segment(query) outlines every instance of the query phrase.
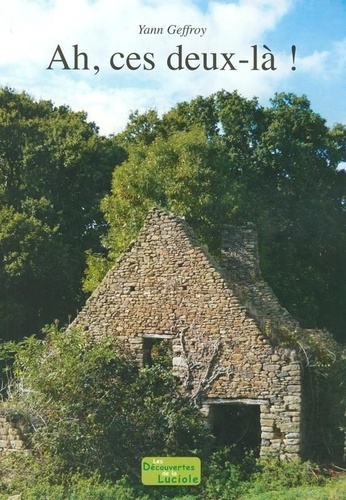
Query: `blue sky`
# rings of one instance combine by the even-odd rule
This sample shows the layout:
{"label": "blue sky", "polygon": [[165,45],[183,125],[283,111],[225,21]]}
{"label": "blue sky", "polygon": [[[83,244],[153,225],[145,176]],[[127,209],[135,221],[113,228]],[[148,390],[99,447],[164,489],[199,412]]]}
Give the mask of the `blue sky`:
{"label": "blue sky", "polygon": [[[43,0],[0,0],[0,84],[26,91],[36,98],[51,99],[56,105],[67,104],[73,109],[86,111],[90,120],[95,121],[103,134],[116,133],[124,127],[130,111],[154,108],[163,113],[181,100],[189,100],[198,95],[208,95],[220,89],[231,91],[236,89],[245,97],[257,96],[264,106],[275,92],[285,91],[308,95],[314,110],[322,115],[330,125],[339,122],[346,123],[346,0],[221,0],[215,1],[197,0]],[[63,69],[64,63],[57,60],[47,69],[59,44],[69,67],[74,68],[74,46],[88,55],[88,69]],[[184,68],[180,70],[170,69],[167,64],[168,55],[176,53],[180,44],[182,48]],[[130,53],[136,53],[128,63],[139,68],[114,70],[110,63],[111,56],[119,51],[125,58],[116,55],[113,60],[118,67]],[[210,54],[215,53],[218,69],[205,70],[202,63],[203,53],[207,54],[208,65],[212,59]],[[187,36],[167,32],[170,26],[183,29],[186,24],[194,30]],[[192,71],[186,68],[185,57],[191,53],[198,54],[199,61],[189,58],[192,68],[200,62],[200,67]],[[230,60],[236,69],[227,64],[224,70],[219,69],[227,62],[222,53],[234,54]],[[292,45],[296,46],[295,71],[292,71]],[[257,46],[257,70],[253,70],[254,46]],[[81,68],[85,59],[81,55],[78,60]],[[143,33],[154,27],[157,33]],[[202,28],[206,30],[203,36],[196,32]],[[174,55],[171,60],[176,64],[178,56]],[[95,74],[94,66],[99,66],[99,72]],[[246,59],[250,63],[238,63]]]}

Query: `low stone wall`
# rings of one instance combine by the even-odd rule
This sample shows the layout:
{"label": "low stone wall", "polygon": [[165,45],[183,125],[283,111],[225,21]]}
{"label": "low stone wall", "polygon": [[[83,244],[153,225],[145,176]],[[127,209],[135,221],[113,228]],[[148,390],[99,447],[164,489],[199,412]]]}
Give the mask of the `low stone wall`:
{"label": "low stone wall", "polygon": [[15,452],[22,452],[27,451],[25,445],[24,440],[19,429],[11,422],[9,420],[6,416],[4,409],[0,409],[0,454],[3,454]]}

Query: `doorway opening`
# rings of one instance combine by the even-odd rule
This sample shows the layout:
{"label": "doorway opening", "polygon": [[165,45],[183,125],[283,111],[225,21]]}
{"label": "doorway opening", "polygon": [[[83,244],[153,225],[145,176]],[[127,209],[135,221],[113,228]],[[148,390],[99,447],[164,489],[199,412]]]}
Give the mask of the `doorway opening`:
{"label": "doorway opening", "polygon": [[215,448],[218,449],[227,446],[231,446],[237,454],[242,454],[248,451],[252,450],[256,456],[259,456],[261,441],[260,412],[260,404],[250,404],[234,402],[222,403],[210,404],[210,416],[211,430],[215,438]]}

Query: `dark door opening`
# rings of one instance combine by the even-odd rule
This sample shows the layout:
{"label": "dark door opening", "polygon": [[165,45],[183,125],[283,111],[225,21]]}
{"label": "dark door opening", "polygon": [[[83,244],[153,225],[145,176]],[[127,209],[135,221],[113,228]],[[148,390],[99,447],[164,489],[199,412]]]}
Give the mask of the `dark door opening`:
{"label": "dark door opening", "polygon": [[226,403],[221,404],[214,404],[210,405],[211,428],[212,432],[215,437],[215,448],[217,449],[226,446],[232,446],[237,453],[243,453],[252,449],[256,456],[259,456],[261,440],[260,415],[260,406],[256,404]]}

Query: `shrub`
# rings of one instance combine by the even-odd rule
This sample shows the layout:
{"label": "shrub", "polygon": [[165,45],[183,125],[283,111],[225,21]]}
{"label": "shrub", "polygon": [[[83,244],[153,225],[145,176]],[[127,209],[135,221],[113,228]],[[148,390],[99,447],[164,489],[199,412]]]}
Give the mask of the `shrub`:
{"label": "shrub", "polygon": [[213,453],[207,463],[206,474],[206,478],[203,486],[203,498],[213,500],[216,498],[219,500],[230,500],[239,498],[241,494],[247,490],[247,482],[251,476],[257,469],[256,460],[250,452],[240,459],[234,452],[233,447],[225,447]]}
{"label": "shrub", "polygon": [[258,469],[253,475],[251,479],[251,485],[250,489],[251,493],[257,494],[271,490],[285,490],[303,485],[321,485],[325,483],[325,479],[323,475],[314,471],[318,468],[309,462],[293,461],[280,461],[279,459],[263,458],[258,461]]}
{"label": "shrub", "polygon": [[202,455],[208,438],[197,409],[191,406],[179,393],[178,383],[169,371],[158,364],[150,368],[139,369],[133,356],[113,340],[106,339],[94,344],[88,336],[78,331],[63,333],[54,328],[48,328],[42,340],[32,336],[16,344],[7,344],[7,353],[11,351],[14,358],[12,379],[8,387],[10,405],[9,416],[22,421],[30,445],[36,455],[41,458],[47,475],[54,481],[59,482],[66,476],[79,472],[87,476],[98,472],[101,478],[116,480],[127,474],[135,482],[139,482],[140,472],[140,461],[143,456],[172,455]]}

